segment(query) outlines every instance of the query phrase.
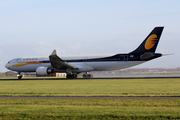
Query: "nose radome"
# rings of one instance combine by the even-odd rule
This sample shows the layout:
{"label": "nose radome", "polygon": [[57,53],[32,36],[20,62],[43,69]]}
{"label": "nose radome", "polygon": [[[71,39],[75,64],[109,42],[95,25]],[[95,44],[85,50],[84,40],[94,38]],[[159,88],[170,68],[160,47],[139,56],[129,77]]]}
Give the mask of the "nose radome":
{"label": "nose radome", "polygon": [[6,63],[5,67],[8,68]]}
{"label": "nose radome", "polygon": [[10,65],[8,63],[4,66],[8,69],[10,68]]}

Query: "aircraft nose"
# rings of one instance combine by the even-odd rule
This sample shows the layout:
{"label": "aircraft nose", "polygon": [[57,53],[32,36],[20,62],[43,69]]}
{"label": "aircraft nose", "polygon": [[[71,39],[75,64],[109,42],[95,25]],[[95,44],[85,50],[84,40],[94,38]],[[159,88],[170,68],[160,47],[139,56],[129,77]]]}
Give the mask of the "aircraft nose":
{"label": "aircraft nose", "polygon": [[10,66],[8,62],[5,66],[7,69],[10,69]]}

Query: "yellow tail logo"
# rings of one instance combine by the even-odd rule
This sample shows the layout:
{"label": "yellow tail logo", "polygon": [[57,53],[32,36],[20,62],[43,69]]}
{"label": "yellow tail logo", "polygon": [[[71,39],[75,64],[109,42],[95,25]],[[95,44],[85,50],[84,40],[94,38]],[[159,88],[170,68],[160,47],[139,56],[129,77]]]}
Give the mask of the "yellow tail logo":
{"label": "yellow tail logo", "polygon": [[147,40],[145,44],[145,49],[148,50],[152,48],[158,41],[157,42],[158,38],[157,40],[157,36],[158,35],[154,34],[150,36]]}

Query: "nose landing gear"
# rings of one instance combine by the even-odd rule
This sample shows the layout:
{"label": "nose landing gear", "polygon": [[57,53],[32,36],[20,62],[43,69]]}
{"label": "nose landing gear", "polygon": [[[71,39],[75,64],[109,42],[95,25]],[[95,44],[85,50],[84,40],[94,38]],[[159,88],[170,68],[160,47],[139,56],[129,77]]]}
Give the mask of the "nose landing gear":
{"label": "nose landing gear", "polygon": [[22,79],[22,76],[20,72],[18,72],[18,76],[17,74],[18,79]]}

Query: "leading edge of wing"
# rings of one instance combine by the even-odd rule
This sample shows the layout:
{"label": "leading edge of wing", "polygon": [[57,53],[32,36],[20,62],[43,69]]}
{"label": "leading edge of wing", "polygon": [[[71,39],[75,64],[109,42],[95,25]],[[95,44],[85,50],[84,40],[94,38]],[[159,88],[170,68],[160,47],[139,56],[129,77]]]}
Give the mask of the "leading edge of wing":
{"label": "leading edge of wing", "polygon": [[49,57],[50,61],[52,67],[56,69],[64,69],[65,70],[70,68],[71,69],[79,69],[74,66],[61,59],[61,58],[57,56],[56,51],[55,49]]}

